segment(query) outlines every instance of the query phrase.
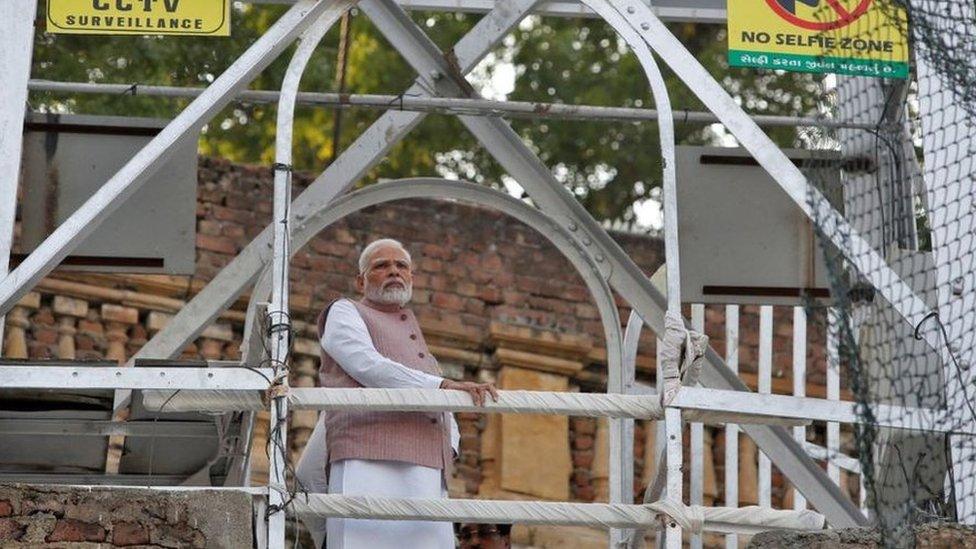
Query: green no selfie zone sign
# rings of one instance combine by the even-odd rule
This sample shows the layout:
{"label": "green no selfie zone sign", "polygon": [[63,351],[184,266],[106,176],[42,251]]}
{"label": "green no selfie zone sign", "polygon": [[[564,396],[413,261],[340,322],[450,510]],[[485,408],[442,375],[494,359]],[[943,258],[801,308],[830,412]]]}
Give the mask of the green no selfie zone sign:
{"label": "green no selfie zone sign", "polygon": [[729,64],[734,67],[748,67],[817,73],[829,73],[888,78],[908,78],[909,72],[906,14],[890,0],[728,0]]}

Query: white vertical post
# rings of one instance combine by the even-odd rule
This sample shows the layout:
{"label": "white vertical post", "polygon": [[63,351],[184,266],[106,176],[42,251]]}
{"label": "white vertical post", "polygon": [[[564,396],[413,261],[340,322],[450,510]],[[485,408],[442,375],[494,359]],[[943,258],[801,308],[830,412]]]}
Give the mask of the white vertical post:
{"label": "white vertical post", "polygon": [[[622,503],[633,504],[634,470],[634,433],[635,423],[633,419],[610,418],[609,423],[609,499],[611,503]],[[634,369],[623,366],[620,373],[619,382],[608,381],[608,393],[625,393],[634,386]],[[622,529],[612,528],[609,533],[611,547],[622,547],[633,531],[629,529]],[[612,368],[609,376],[614,377]]]}
{"label": "white vertical post", "polygon": [[267,521],[267,548],[272,549],[284,549],[285,545],[286,525],[286,513],[284,508],[286,484],[287,436],[287,397],[278,397],[273,400],[270,408],[267,447],[270,458],[269,468],[268,499],[270,511]]}
{"label": "white vertical post", "polygon": [[[840,394],[840,359],[839,355],[840,321],[840,310],[831,306],[828,310],[826,350],[827,369],[826,374],[826,395],[828,400],[839,400]],[[840,471],[836,463],[836,459],[840,446],[840,424],[836,422],[827,422],[827,437],[826,444],[828,456],[827,467],[828,476],[836,484],[840,485]]]}
{"label": "white vertical post", "polygon": [[[738,444],[739,430],[737,424],[727,424],[725,431],[725,457],[724,461],[725,477],[725,506],[730,507],[738,507],[739,502],[738,477]],[[739,343],[739,305],[727,305],[725,311],[726,337],[726,362],[732,371],[738,375]],[[738,549],[738,536],[734,534],[727,534],[725,538],[726,542],[726,549]]]}
{"label": "white vertical post", "polygon": [[[693,421],[690,425],[690,488],[689,501],[691,505],[703,505],[704,480],[704,438],[703,423]],[[692,330],[704,333],[704,315],[705,309],[704,304],[691,304],[691,320]],[[702,536],[698,534],[692,534],[690,540],[690,548],[695,549],[702,549]]]}
{"label": "white vertical post", "polygon": [[[289,169],[279,165],[276,169],[274,185],[274,236],[271,304],[268,309],[269,343],[271,363],[275,370],[276,380],[288,387],[288,356],[291,337],[291,325],[288,310],[288,282],[290,223],[291,174]],[[268,442],[270,446],[269,488],[269,504],[275,512],[269,514],[268,541],[269,547],[283,547],[285,538],[285,511],[282,507],[284,500],[281,490],[286,486],[287,434],[287,400],[284,396],[273,399],[271,406]]]}
{"label": "white vertical post", "polygon": [[[36,14],[36,0],[3,0],[0,4],[0,20],[5,22],[5,30],[0,35],[0,70],[4,83],[0,88],[0,197],[4,197],[0,204],[0,279],[6,276],[9,266],[9,258],[12,247],[21,159],[24,116],[28,94],[34,32],[34,21]],[[4,326],[3,316],[0,314],[0,354],[2,350]]]}
{"label": "white vertical post", "polygon": [[[666,466],[666,497],[678,503],[683,503],[683,486],[682,463],[683,458],[682,437],[682,422],[680,409],[668,407],[665,411],[665,426],[667,455]],[[682,549],[682,528],[674,521],[668,521],[665,528],[666,549]]]}
{"label": "white vertical post", "polygon": [[[758,361],[758,393],[771,394],[772,359],[773,341],[773,306],[763,305],[760,310],[759,354]],[[771,508],[771,463],[769,457],[760,450],[758,468],[758,492],[759,506],[767,508]]]}
{"label": "white vertical post", "polygon": [[[666,452],[667,432],[666,421],[656,421],[655,447],[654,450],[656,456],[658,456],[658,462],[656,465],[658,469],[658,476],[661,467],[666,467],[668,456]],[[663,342],[660,338],[656,338],[656,359],[655,378],[656,388],[659,393],[663,390],[664,384],[664,371],[658,366],[661,365]],[[655,548],[661,548],[666,538],[666,530],[664,536],[659,529],[655,535]],[[649,491],[653,488],[649,483],[645,489]],[[646,494],[644,500],[647,501]]]}
{"label": "white vertical post", "polygon": [[[803,306],[794,306],[793,311],[793,355],[792,359],[793,381],[793,395],[799,397],[805,397],[806,382],[807,324],[806,313]],[[794,486],[794,510],[805,510],[807,506],[805,497]],[[793,430],[794,437],[802,446],[806,440],[806,427],[797,425]]]}

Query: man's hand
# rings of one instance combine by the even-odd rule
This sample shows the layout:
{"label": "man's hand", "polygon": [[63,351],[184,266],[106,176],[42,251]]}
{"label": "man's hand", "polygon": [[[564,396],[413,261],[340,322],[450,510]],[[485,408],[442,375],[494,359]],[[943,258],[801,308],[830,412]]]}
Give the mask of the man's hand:
{"label": "man's hand", "polygon": [[497,402],[498,398],[498,392],[494,385],[490,383],[481,383],[462,381],[456,381],[448,379],[444,379],[440,385],[440,389],[457,390],[466,392],[470,394],[475,405],[479,406],[483,406],[485,402],[486,394],[490,394],[493,401]]}

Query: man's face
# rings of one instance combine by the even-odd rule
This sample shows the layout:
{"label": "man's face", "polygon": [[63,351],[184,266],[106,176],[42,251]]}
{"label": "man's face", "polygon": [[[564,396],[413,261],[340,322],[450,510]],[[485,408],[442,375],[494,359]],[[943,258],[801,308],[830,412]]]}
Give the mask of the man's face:
{"label": "man's face", "polygon": [[461,527],[460,534],[460,547],[463,549],[510,549],[511,546],[510,537],[502,533],[495,525],[487,524],[466,524]]}
{"label": "man's face", "polygon": [[357,289],[369,299],[378,303],[404,305],[410,300],[412,293],[412,274],[410,262],[406,253],[397,247],[391,246],[383,246],[374,251],[369,259],[366,271],[357,276]]}

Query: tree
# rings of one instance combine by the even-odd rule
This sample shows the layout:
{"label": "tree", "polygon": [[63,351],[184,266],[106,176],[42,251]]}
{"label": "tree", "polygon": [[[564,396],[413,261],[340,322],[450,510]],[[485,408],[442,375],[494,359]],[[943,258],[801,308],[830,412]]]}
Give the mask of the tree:
{"label": "tree", "polygon": [[[510,99],[610,106],[653,107],[644,72],[609,25],[598,19],[541,18],[531,15],[478,70],[484,80],[501,70],[514,68],[516,76]],[[284,6],[240,5],[234,8],[233,38],[52,35],[38,31],[35,46],[33,77],[51,80],[196,86],[206,86],[284,12]],[[656,123],[637,124],[519,119],[511,121],[514,128],[595,217],[623,227],[635,224],[634,203],[654,199],[659,191],[661,168]],[[384,178],[429,175],[434,172],[501,186],[506,175],[452,115],[429,115],[361,184]],[[770,114],[804,114],[815,110],[819,97],[817,82],[810,76],[727,68],[724,26],[679,24],[670,28],[747,109]],[[241,162],[271,164],[274,154],[275,106],[235,103],[216,116],[201,136],[201,152]],[[411,84],[415,74],[365,16],[352,17],[346,91],[353,93],[397,93]],[[164,117],[173,117],[188,101],[144,97],[35,93],[30,97],[35,108],[48,111]],[[334,109],[300,107],[296,110],[294,160],[296,168],[319,171],[332,160]],[[339,34],[338,26],[329,33],[309,64],[300,88],[311,91],[334,91]],[[447,13],[413,13],[413,18],[447,51],[477,20],[477,16]],[[375,110],[345,109],[339,149],[348,145],[381,114]],[[269,66],[251,85],[256,89],[279,89],[290,54],[290,50]],[[703,108],[672,74],[664,70],[675,109]],[[701,126],[679,125],[677,142],[689,144],[717,141],[717,131]],[[796,144],[796,130],[782,127],[771,134],[784,147]]]}

